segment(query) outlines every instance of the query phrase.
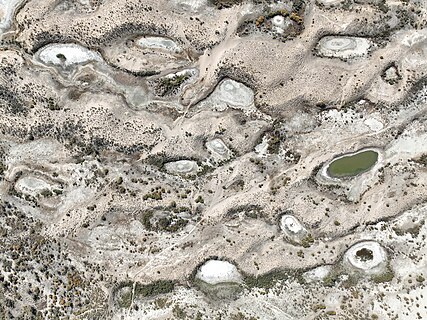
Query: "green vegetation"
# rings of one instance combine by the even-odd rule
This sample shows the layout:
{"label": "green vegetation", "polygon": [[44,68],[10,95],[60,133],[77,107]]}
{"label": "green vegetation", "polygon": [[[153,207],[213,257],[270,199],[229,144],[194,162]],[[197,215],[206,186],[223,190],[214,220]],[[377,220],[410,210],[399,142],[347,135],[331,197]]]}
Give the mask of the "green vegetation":
{"label": "green vegetation", "polygon": [[55,195],[59,195],[63,194],[63,190],[59,189],[53,189],[53,193],[57,194]]}
{"label": "green vegetation", "polygon": [[1,161],[0,162],[0,176],[3,176],[4,172],[5,171],[7,170],[7,166]]}
{"label": "green vegetation", "polygon": [[288,272],[284,271],[273,271],[259,276],[247,275],[244,280],[246,284],[249,288],[260,288],[269,289],[273,288],[275,284],[279,281],[284,280],[286,280],[290,278],[290,274]]}
{"label": "green vegetation", "polygon": [[243,3],[244,0],[210,0],[211,3],[219,9],[228,8],[233,7],[231,6],[237,5]]}
{"label": "green vegetation", "polygon": [[290,16],[290,19],[295,22],[299,24],[302,24],[303,22],[303,18],[296,13],[294,12],[292,12]]}
{"label": "green vegetation", "polygon": [[200,194],[195,200],[196,203],[202,203],[203,205],[204,201],[204,200],[202,196]]}
{"label": "green vegetation", "polygon": [[163,309],[171,304],[170,303],[169,301],[168,303],[168,299],[164,298],[159,298],[155,300],[154,303],[156,307],[156,308],[161,309]]}
{"label": "green vegetation", "polygon": [[378,158],[378,152],[371,150],[366,150],[368,151],[359,152],[355,154],[351,155],[344,156],[340,158],[335,160],[329,165],[327,169],[328,175],[335,178],[352,177],[367,171],[377,162]]}
{"label": "green vegetation", "polygon": [[148,77],[160,74],[160,71],[149,70],[143,71],[130,72],[136,76],[143,77]]}
{"label": "green vegetation", "polygon": [[159,230],[171,232],[175,232],[181,229],[187,225],[189,220],[185,220],[181,218],[178,218],[174,219],[174,217],[165,217],[159,219],[158,225],[157,229]]}
{"label": "green vegetation", "polygon": [[419,275],[416,277],[416,281],[422,283],[426,280],[425,279],[423,275]]}
{"label": "green vegetation", "polygon": [[[379,283],[390,282],[394,277],[394,273],[390,266],[387,266],[385,271],[380,274],[369,276],[361,272],[357,272],[357,271],[349,273],[340,265],[336,265],[322,281],[325,286],[332,287],[339,285],[340,286],[347,289],[354,288],[358,284],[361,279],[369,279],[375,283]],[[372,253],[366,252],[359,253],[365,257],[362,259],[369,258]]]}
{"label": "green vegetation", "polygon": [[176,318],[177,319],[183,319],[187,318],[187,314],[185,312],[180,306],[176,305],[174,306],[172,311],[174,315]]}
{"label": "green vegetation", "polygon": [[142,216],[141,222],[147,230],[151,230],[152,226],[150,221],[153,216],[153,212],[148,210],[143,213]]}
{"label": "green vegetation", "polygon": [[236,313],[238,314],[232,314],[230,317],[231,320],[256,320],[258,319],[252,316],[247,316],[241,312]]}
{"label": "green vegetation", "polygon": [[427,154],[423,154],[422,156],[417,159],[414,159],[415,162],[420,164],[424,166],[425,167],[427,167]]}
{"label": "green vegetation", "polygon": [[254,158],[250,158],[249,161],[254,164],[258,167],[261,173],[263,173],[266,168],[265,163],[260,159]]}
{"label": "green vegetation", "polygon": [[268,18],[266,19],[270,19],[274,17],[275,16],[280,15],[284,17],[286,17],[290,14],[289,13],[286,9],[280,9],[269,13],[266,17]]}
{"label": "green vegetation", "polygon": [[362,248],[356,252],[356,256],[362,261],[366,261],[374,259],[373,258],[373,252],[370,250],[366,248]]}
{"label": "green vegetation", "polygon": [[300,243],[304,248],[308,248],[309,247],[314,243],[314,239],[311,234],[309,234],[303,238],[300,242]]}
{"label": "green vegetation", "polygon": [[237,215],[242,212],[244,212],[245,216],[251,218],[255,219],[263,217],[264,215],[262,211],[262,207],[257,205],[242,205],[237,207],[229,209],[226,214],[227,217],[233,217]]}
{"label": "green vegetation", "polygon": [[186,74],[176,75],[172,77],[164,77],[160,79],[160,83],[158,89],[160,95],[162,96],[173,93],[176,89],[177,89],[187,80],[191,77],[191,75],[187,73]]}
{"label": "green vegetation", "polygon": [[392,281],[394,277],[394,273],[390,267],[391,266],[387,266],[387,270],[381,274],[373,276],[372,279],[373,282],[378,283],[383,283]]}
{"label": "green vegetation", "polygon": [[290,19],[298,24],[302,24],[303,22],[303,18],[296,12],[290,12],[285,9],[280,9],[269,13],[265,16],[259,16],[255,21],[255,26],[260,27],[265,21],[274,17],[280,15],[284,17],[289,17]]}
{"label": "green vegetation", "polygon": [[153,191],[155,192],[148,193],[143,196],[143,200],[153,199],[154,200],[162,200],[162,193],[158,191]]}
{"label": "green vegetation", "polygon": [[54,111],[61,110],[61,107],[57,104],[53,98],[49,98],[47,99],[46,100],[46,101],[48,109]]}
{"label": "green vegetation", "polygon": [[[161,212],[160,209],[158,214],[152,210],[145,210],[142,214],[141,222],[147,230],[156,231],[176,232],[183,228],[187,225],[189,221],[178,216],[172,212],[168,211]],[[177,211],[185,209],[181,207],[176,209]]]}
{"label": "green vegetation", "polygon": [[313,311],[317,312],[317,311],[326,309],[326,306],[322,304],[315,304],[317,305],[313,305],[312,310],[313,308]]}
{"label": "green vegetation", "polygon": [[143,200],[153,199],[154,200],[163,200],[163,194],[167,193],[165,192],[167,191],[163,188],[159,186],[157,186],[157,187],[150,190],[152,191],[148,193],[143,196]]}
{"label": "green vegetation", "polygon": [[64,54],[60,53],[59,52],[56,56],[61,62],[62,63],[63,63],[67,60]]}
{"label": "green vegetation", "polygon": [[269,140],[268,143],[268,147],[267,149],[270,154],[276,154],[279,152],[280,148],[280,139],[278,136],[272,135]]}
{"label": "green vegetation", "polygon": [[212,285],[203,281],[199,279],[194,279],[194,285],[200,290],[208,296],[211,300],[234,299],[242,291],[242,287],[239,283],[229,282],[220,283]]}
{"label": "green vegetation", "polygon": [[121,308],[128,308],[131,306],[132,300],[132,287],[129,287],[123,290],[126,290],[120,294],[117,298],[116,301],[117,305]]}
{"label": "green vegetation", "polygon": [[44,197],[49,197],[53,196],[52,190],[51,192],[49,189],[44,189],[39,193]]}
{"label": "green vegetation", "polygon": [[264,20],[265,22],[265,17],[263,16],[259,16],[255,21],[255,25],[258,27],[263,24]]}
{"label": "green vegetation", "polygon": [[292,10],[294,12],[302,12],[304,10],[305,6],[305,4],[306,0],[295,0],[293,1]]}
{"label": "green vegetation", "polygon": [[[134,298],[135,299],[139,297],[152,297],[157,295],[169,293],[173,291],[175,287],[176,282],[169,280],[158,280],[146,285],[141,284],[137,282],[135,283]],[[134,283],[130,281],[126,281],[119,284],[114,292],[118,306],[122,308],[126,308],[130,307],[132,301],[132,297],[133,287]]]}
{"label": "green vegetation", "polygon": [[180,206],[180,207],[175,206],[173,207],[168,207],[167,209],[175,213],[178,213],[187,212],[191,213],[191,209],[188,207],[184,206]]}

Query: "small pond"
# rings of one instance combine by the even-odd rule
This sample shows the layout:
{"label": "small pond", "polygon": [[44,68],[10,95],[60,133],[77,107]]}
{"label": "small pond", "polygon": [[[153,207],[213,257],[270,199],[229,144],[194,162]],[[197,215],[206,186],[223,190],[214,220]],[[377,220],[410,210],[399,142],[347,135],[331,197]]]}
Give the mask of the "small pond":
{"label": "small pond", "polygon": [[378,159],[378,152],[371,150],[367,150],[352,154],[343,156],[331,162],[327,168],[327,172],[329,176],[335,178],[352,177],[367,171],[374,166]]}

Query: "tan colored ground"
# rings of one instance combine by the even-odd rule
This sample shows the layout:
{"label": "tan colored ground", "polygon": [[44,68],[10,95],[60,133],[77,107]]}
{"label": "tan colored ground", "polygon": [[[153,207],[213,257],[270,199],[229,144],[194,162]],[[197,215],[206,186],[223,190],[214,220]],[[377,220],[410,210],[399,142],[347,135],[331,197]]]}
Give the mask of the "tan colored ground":
{"label": "tan colored ground", "polygon": [[[1,204],[0,318],[15,319],[209,319],[426,319],[426,233],[427,133],[426,120],[427,28],[427,6],[422,1],[359,1],[308,1],[299,8],[297,2],[246,1],[220,10],[208,0],[139,1],[49,1],[31,0],[18,5],[12,27],[3,33],[0,55]],[[381,153],[374,168],[356,177],[334,181],[321,175],[322,167],[337,156],[369,147]],[[377,241],[386,254],[379,272],[361,271],[342,259],[348,248],[363,240]],[[210,285],[194,278],[201,264],[210,259],[227,260],[240,271],[241,282]],[[345,59],[327,57],[318,46],[323,37],[366,37],[372,45],[363,55],[356,49]],[[293,215],[305,229],[304,237],[289,237],[279,228],[282,214]],[[137,46],[140,36],[163,37],[180,50]],[[271,17],[283,14],[288,26],[282,35],[271,30]],[[228,148],[227,157],[212,153],[207,142],[218,139]],[[46,45],[59,44],[59,51],[44,61],[40,57]],[[178,160],[196,169],[174,174]],[[60,45],[74,42],[84,49],[69,51]],[[309,277],[327,272],[317,280]]]}

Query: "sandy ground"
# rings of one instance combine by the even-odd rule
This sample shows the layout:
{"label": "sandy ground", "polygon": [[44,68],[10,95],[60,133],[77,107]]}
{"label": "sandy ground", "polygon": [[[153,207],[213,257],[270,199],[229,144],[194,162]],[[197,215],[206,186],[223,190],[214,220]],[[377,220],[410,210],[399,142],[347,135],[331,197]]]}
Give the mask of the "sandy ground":
{"label": "sandy ground", "polygon": [[[395,2],[307,1],[305,6],[282,2],[262,4],[250,0],[220,9],[209,0],[64,2],[33,0],[18,5],[10,28],[4,24],[0,53],[0,123],[1,257],[0,318],[24,318],[36,315],[41,318],[104,319],[271,319],[426,319],[426,223],[427,90],[424,81],[427,71],[427,9],[421,1]],[[365,149],[374,149],[380,154],[377,163],[368,171],[353,178],[335,179],[326,176],[327,165],[339,156]],[[0,4],[6,18],[16,3]],[[213,287],[204,292],[196,283],[198,279]]]}

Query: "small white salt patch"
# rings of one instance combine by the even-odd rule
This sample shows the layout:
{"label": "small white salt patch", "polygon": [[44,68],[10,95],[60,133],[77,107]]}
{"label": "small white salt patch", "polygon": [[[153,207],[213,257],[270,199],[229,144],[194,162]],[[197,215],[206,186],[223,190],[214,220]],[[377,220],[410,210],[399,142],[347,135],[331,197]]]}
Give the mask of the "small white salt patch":
{"label": "small white salt patch", "polygon": [[40,60],[45,64],[51,64],[59,66],[67,67],[78,64],[82,64],[91,61],[100,61],[101,59],[100,55],[84,47],[77,44],[68,43],[70,44],[51,44],[44,47],[39,50],[36,54]]}
{"label": "small white salt patch", "polygon": [[289,231],[293,233],[297,233],[302,231],[304,229],[300,222],[294,217],[290,215],[283,215],[281,219],[281,226],[282,230],[287,231]]}
{"label": "small white salt patch", "polygon": [[201,266],[196,275],[196,279],[197,278],[207,283],[214,285],[220,283],[232,282],[237,283],[241,281],[241,276],[239,272],[236,267],[232,264],[226,261],[216,260],[210,260]]}
{"label": "small white salt patch", "polygon": [[352,266],[365,271],[369,271],[375,268],[379,267],[385,263],[387,256],[385,251],[380,244],[374,241],[365,241],[357,243],[348,249],[344,256],[344,260]]}
{"label": "small white salt patch", "polygon": [[369,129],[375,132],[377,132],[383,129],[384,126],[383,123],[378,120],[374,118],[369,118],[364,121],[364,124],[369,127]]}

